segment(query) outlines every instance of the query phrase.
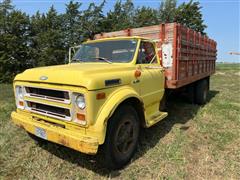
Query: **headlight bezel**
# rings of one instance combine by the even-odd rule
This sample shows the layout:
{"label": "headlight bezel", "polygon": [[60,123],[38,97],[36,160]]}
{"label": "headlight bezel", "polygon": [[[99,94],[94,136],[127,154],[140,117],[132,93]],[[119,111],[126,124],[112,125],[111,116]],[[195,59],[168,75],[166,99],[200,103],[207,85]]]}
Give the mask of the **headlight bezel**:
{"label": "headlight bezel", "polygon": [[[24,90],[23,86],[17,85],[15,87],[15,95],[16,105],[18,109],[25,109],[24,100]],[[20,105],[20,102],[24,103],[22,104],[24,105]]]}
{"label": "headlight bezel", "polygon": [[[73,100],[72,98],[73,108],[74,108],[73,111],[74,115],[73,113],[73,122],[74,122],[82,126],[87,126],[87,118],[86,120],[87,112],[86,113],[87,109],[86,95],[82,93],[77,92],[73,92]],[[79,116],[85,117],[83,119],[79,119]]]}

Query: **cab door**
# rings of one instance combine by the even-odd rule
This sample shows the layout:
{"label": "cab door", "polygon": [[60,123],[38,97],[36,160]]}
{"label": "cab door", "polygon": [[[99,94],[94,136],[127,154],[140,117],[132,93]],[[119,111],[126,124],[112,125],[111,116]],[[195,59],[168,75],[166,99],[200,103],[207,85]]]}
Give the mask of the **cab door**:
{"label": "cab door", "polygon": [[140,44],[138,55],[137,62],[136,61],[138,67],[141,71],[141,75],[139,79],[140,90],[140,94],[144,102],[144,105],[146,116],[149,120],[155,113],[156,115],[159,111],[160,100],[161,100],[164,94],[164,70],[162,66],[160,65],[160,61],[158,57],[156,48],[152,42],[148,41],[144,41],[142,40]]}

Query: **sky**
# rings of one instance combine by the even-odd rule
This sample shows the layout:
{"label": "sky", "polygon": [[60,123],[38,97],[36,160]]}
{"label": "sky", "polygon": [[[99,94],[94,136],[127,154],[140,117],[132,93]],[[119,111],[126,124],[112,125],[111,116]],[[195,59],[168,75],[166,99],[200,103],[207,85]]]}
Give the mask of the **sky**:
{"label": "sky", "polygon": [[[217,59],[218,62],[240,62],[240,55],[230,55],[229,52],[240,52],[240,0],[199,0],[200,4],[202,7],[202,11],[204,22],[207,26],[206,32],[210,38],[215,40],[217,43],[218,56]],[[32,16],[38,10],[43,13],[47,12],[51,5],[54,5],[55,9],[60,13],[65,13],[65,6],[70,0],[12,0],[13,4],[15,8],[23,11]],[[160,4],[161,0],[133,0],[135,7],[142,6],[149,6],[154,8],[158,8]],[[74,0],[82,3],[81,9],[86,9],[91,1],[97,4],[101,4],[102,0],[88,1],[90,0]],[[112,9],[116,1],[112,0],[106,0],[106,4],[104,8],[104,13],[105,13]],[[178,4],[185,2],[189,2],[184,0],[178,0]],[[121,1],[124,2],[124,0]]]}

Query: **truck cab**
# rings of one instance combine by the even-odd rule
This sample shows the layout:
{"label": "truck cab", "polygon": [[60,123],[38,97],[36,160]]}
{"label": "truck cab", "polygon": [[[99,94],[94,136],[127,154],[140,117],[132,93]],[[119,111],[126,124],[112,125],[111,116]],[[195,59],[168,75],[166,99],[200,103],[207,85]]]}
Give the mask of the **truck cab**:
{"label": "truck cab", "polygon": [[16,76],[14,80],[14,87],[17,109],[11,115],[13,122],[26,130],[31,136],[57,143],[87,154],[96,154],[101,147],[105,155],[106,166],[113,169],[120,168],[130,161],[136,149],[141,126],[142,127],[150,127],[167,116],[167,113],[160,111],[160,103],[164,95],[165,87],[165,81],[164,70],[161,65],[157,47],[154,41],[140,37],[134,36],[132,37],[122,37],[106,38],[88,41],[78,46],[76,52],[70,59],[70,64],[29,69]]}

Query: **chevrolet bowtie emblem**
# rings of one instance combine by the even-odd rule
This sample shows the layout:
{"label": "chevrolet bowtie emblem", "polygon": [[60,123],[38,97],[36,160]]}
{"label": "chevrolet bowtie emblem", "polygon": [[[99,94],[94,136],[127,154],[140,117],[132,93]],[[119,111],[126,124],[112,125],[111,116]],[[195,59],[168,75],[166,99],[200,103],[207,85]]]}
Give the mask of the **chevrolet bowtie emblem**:
{"label": "chevrolet bowtie emblem", "polygon": [[47,80],[49,78],[46,76],[42,76],[41,75],[40,80]]}

